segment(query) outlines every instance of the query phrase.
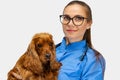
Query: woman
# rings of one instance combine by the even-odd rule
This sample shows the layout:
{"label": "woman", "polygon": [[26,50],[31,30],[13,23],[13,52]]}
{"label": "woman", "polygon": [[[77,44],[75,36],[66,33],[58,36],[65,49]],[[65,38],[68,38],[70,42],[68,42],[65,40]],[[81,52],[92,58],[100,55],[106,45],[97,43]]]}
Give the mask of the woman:
{"label": "woman", "polygon": [[60,15],[60,19],[62,24],[63,31],[65,35],[61,43],[56,46],[57,60],[62,63],[62,66],[59,72],[58,80],[103,80],[104,78],[105,64],[105,60],[103,56],[97,51],[93,48],[91,41],[91,32],[92,16],[90,7],[84,2],[76,0],[75,0],[73,1],[72,1],[66,5],[63,11],[63,13],[64,14]]}
{"label": "woman", "polygon": [[60,15],[60,19],[62,24],[63,31],[65,35],[61,43],[56,46],[56,51],[57,61],[61,62],[62,64],[60,71],[59,70],[58,80],[103,80],[104,78],[105,64],[105,60],[103,56],[97,51],[93,48],[91,41],[91,32],[92,16],[90,7],[85,3],[81,1],[73,0],[75,1],[72,1],[66,5],[63,11],[63,15]]}

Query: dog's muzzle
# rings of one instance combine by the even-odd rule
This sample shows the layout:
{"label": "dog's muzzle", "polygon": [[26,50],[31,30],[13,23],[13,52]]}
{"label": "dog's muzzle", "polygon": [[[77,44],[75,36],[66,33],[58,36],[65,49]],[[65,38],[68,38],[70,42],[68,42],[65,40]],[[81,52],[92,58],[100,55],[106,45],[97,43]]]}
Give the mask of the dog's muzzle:
{"label": "dog's muzzle", "polygon": [[49,61],[51,56],[51,55],[52,54],[48,53],[46,54],[45,55],[46,59]]}

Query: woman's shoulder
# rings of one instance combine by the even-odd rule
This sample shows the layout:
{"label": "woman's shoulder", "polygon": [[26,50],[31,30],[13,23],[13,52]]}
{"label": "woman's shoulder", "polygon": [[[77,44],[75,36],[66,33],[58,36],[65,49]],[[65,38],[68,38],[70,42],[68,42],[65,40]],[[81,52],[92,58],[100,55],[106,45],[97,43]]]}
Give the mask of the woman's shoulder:
{"label": "woman's shoulder", "polygon": [[90,48],[89,47],[86,55],[87,60],[93,62],[93,61],[101,64],[101,65],[105,67],[105,63],[106,64],[104,56],[99,52],[97,50]]}
{"label": "woman's shoulder", "polygon": [[61,44],[61,42],[57,44],[55,46],[57,49]]}
{"label": "woman's shoulder", "polygon": [[92,58],[104,58],[102,54],[96,50],[92,48],[88,48],[87,52],[87,56],[90,56]]}

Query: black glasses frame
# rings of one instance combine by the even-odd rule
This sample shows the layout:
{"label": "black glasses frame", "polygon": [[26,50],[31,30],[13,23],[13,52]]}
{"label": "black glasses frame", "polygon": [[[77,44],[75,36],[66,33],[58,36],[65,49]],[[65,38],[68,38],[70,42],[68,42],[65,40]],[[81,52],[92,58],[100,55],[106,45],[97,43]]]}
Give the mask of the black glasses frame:
{"label": "black glasses frame", "polygon": [[[71,19],[72,21],[75,26],[79,26],[83,24],[84,20],[85,19],[89,19],[84,17],[83,17],[79,15],[77,15],[72,18],[67,15],[60,15],[59,18],[60,16],[60,21],[61,23],[66,25],[70,23]],[[82,20],[81,24],[77,25],[75,23],[73,19],[77,17],[80,17]],[[66,23],[63,23],[61,19],[62,19],[63,16],[67,16],[69,19],[70,20]]]}

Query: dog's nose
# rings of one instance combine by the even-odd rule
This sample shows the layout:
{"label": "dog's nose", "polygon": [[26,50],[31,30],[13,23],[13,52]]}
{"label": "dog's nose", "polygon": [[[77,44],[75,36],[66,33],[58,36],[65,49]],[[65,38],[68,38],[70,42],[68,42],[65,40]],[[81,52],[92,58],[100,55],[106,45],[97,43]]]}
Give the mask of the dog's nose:
{"label": "dog's nose", "polygon": [[50,58],[51,54],[48,53],[44,56],[46,56],[46,58]]}

